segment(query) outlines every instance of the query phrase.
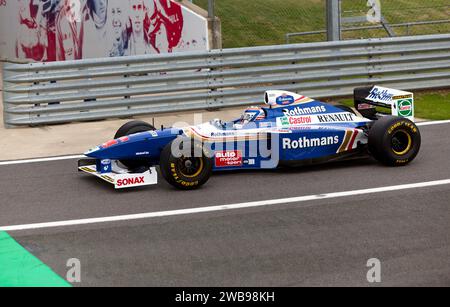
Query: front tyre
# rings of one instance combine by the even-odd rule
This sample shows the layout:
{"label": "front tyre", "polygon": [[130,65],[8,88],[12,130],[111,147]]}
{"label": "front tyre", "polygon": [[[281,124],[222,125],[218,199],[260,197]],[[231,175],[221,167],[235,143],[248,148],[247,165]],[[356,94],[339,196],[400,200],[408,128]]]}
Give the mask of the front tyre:
{"label": "front tyre", "polygon": [[[143,132],[156,130],[151,124],[141,121],[131,121],[126,123],[118,129],[114,137],[116,139],[133,134]],[[131,170],[137,169],[147,166],[148,162],[146,159],[129,159],[125,160],[120,160],[121,163]]]}
{"label": "front tyre", "polygon": [[370,153],[379,161],[390,166],[403,166],[408,164],[414,160],[420,150],[421,142],[421,136],[418,128],[413,122],[405,118],[386,116],[374,122],[374,123],[369,132],[368,144]]}
{"label": "front tyre", "polygon": [[[160,167],[161,173],[167,182],[178,189],[185,190],[192,190],[198,188],[207,182],[212,173],[213,161],[205,151],[201,143],[188,139],[176,139],[170,143],[167,144],[161,153],[160,160]],[[177,154],[174,150],[179,151]]]}

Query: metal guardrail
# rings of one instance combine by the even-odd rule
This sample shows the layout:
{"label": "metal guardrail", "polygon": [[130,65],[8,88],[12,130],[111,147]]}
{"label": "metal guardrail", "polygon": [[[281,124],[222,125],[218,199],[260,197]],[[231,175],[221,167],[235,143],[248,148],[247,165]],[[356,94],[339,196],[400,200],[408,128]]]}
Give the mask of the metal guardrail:
{"label": "metal guardrail", "polygon": [[450,34],[316,43],[217,50],[202,52],[98,59],[49,63],[5,64],[3,73],[4,81],[4,122],[6,127],[25,125],[39,125],[111,118],[176,111],[207,109],[261,103],[264,91],[268,89],[282,89],[299,92],[316,98],[344,96],[351,95],[354,87],[378,84],[408,90],[450,87]]}

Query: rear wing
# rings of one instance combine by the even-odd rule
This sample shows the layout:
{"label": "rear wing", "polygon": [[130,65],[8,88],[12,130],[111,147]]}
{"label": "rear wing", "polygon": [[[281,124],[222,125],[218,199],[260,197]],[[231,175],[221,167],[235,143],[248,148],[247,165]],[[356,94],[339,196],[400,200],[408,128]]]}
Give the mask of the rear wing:
{"label": "rear wing", "polygon": [[[384,115],[390,115],[404,117],[414,121],[414,93],[398,90],[377,86],[372,86],[370,87],[363,87],[354,89],[354,99],[355,107],[361,114],[363,116],[369,119],[375,120]],[[387,113],[379,111],[383,108],[386,109]]]}

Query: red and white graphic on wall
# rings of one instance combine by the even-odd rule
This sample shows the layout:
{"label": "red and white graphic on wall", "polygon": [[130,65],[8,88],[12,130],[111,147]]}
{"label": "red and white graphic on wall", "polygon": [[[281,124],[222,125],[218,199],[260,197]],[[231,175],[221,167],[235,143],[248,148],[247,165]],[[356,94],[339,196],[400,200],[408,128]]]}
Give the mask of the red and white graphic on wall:
{"label": "red and white graphic on wall", "polygon": [[37,61],[53,61],[56,59],[55,30],[55,13],[52,9],[52,3],[56,0],[18,0],[18,19],[19,25],[16,42],[16,57],[23,59],[31,59]]}
{"label": "red and white graphic on wall", "polygon": [[232,151],[224,151],[216,152],[215,155],[215,166],[218,167],[235,167],[242,166],[243,162],[242,151],[236,150]]}
{"label": "red and white graphic on wall", "polygon": [[17,0],[17,2],[10,1],[0,9],[0,25],[4,28],[10,18],[3,18],[11,12],[16,16],[18,27],[17,33],[7,33],[0,41],[0,55],[9,57],[6,46],[13,37],[15,50],[15,57],[21,59],[30,59],[36,61],[74,60],[86,58],[105,57],[165,53],[187,50],[207,50],[207,24],[206,19],[183,7],[178,3],[172,0]]}

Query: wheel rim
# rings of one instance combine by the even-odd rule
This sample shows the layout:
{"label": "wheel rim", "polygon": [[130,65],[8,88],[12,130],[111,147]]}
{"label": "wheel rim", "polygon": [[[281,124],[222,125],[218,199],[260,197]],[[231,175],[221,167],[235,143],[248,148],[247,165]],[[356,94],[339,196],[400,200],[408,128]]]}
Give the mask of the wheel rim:
{"label": "wheel rim", "polygon": [[193,178],[199,176],[202,171],[204,166],[203,159],[194,157],[187,158],[183,157],[183,158],[179,159],[177,165],[178,163],[178,168],[180,172],[184,177],[189,178]]}
{"label": "wheel rim", "polygon": [[400,131],[395,132],[393,136],[392,135],[391,146],[392,150],[396,155],[401,156],[409,152],[412,146],[412,138],[410,134],[403,130],[398,130]]}

